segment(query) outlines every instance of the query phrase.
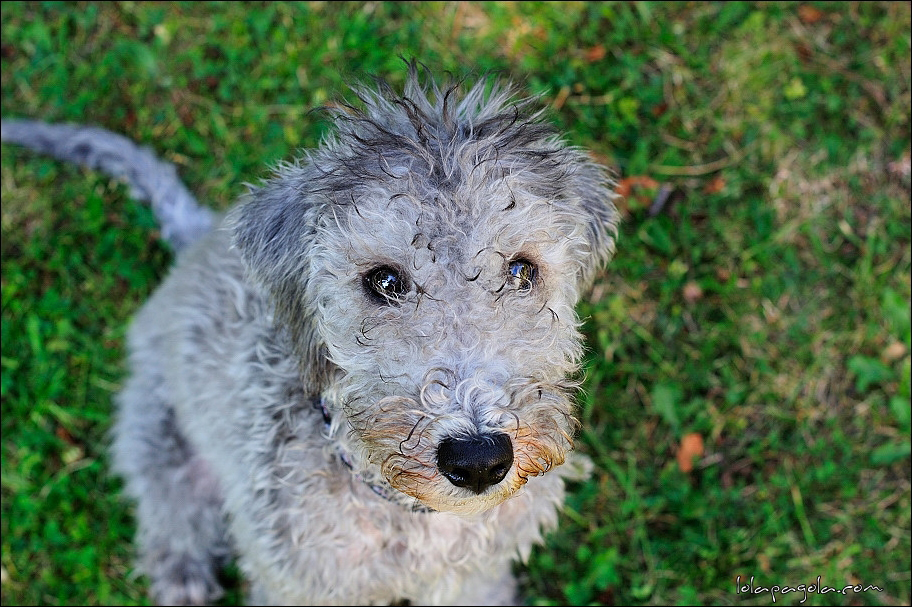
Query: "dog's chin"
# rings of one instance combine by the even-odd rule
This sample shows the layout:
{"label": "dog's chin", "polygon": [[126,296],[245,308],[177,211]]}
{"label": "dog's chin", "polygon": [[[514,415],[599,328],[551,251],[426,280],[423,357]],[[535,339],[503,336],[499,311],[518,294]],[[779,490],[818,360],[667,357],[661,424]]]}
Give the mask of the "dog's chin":
{"label": "dog's chin", "polygon": [[512,469],[503,480],[479,493],[453,485],[434,465],[423,465],[419,460],[395,454],[386,458],[381,468],[381,474],[392,488],[415,499],[428,509],[465,516],[481,514],[498,506],[519,493],[530,477],[542,475],[564,462],[566,451],[559,450],[549,453],[545,460],[541,451],[536,451],[534,459],[527,450],[518,452]]}
{"label": "dog's chin", "polygon": [[471,516],[481,514],[496,507],[516,495],[527,480],[514,473],[496,485],[479,494],[453,486],[441,474],[421,486],[410,483],[396,483],[393,478],[389,480],[392,487],[419,501],[424,507],[437,512],[444,512],[464,516]]}

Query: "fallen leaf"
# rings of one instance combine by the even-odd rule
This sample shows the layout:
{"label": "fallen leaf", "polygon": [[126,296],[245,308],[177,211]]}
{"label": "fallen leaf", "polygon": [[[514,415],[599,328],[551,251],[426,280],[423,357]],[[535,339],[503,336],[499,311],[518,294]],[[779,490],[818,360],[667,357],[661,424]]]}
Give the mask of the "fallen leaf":
{"label": "fallen leaf", "polygon": [[652,107],[651,112],[654,117],[659,117],[665,114],[668,108],[668,103],[662,102],[657,105]]}
{"label": "fallen leaf", "polygon": [[683,298],[689,303],[693,303],[703,297],[703,289],[695,282],[692,281],[685,284],[683,288]]}
{"label": "fallen leaf", "polygon": [[717,176],[711,180],[704,186],[703,191],[706,194],[710,194],[717,193],[723,190],[726,184],[724,178]]}
{"label": "fallen leaf", "polygon": [[59,425],[55,430],[55,435],[62,440],[71,445],[77,444],[77,441],[73,437],[66,429]]}
{"label": "fallen leaf", "polygon": [[704,444],[702,436],[698,433],[690,433],[685,435],[682,439],[676,455],[679,467],[684,472],[690,472],[693,468],[693,459],[702,456],[704,452]]}
{"label": "fallen leaf", "polygon": [[[660,186],[659,182],[652,178],[647,176],[632,176],[621,179],[618,183],[615,191],[627,204],[627,208],[639,209],[648,207],[652,201],[652,193],[641,194],[633,196],[635,190],[641,189],[652,190],[657,190]],[[638,204],[631,204],[633,202]]]}
{"label": "fallen leaf", "polygon": [[602,45],[597,45],[585,50],[584,55],[585,59],[589,62],[594,62],[603,59],[606,55],[606,48]]}
{"label": "fallen leaf", "polygon": [[888,362],[892,362],[901,359],[906,353],[906,347],[902,342],[894,341],[885,348],[882,357]]}
{"label": "fallen leaf", "polygon": [[798,16],[801,21],[806,24],[813,24],[823,18],[824,12],[810,5],[802,5],[798,7]]}

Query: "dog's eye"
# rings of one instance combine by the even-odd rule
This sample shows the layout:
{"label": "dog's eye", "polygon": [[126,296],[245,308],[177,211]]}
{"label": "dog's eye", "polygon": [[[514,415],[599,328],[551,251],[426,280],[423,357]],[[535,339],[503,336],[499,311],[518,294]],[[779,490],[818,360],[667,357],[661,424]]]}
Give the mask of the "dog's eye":
{"label": "dog's eye", "polygon": [[527,292],[531,290],[534,284],[537,272],[536,266],[531,262],[525,259],[521,258],[509,262],[508,271],[512,279],[517,290],[523,292]]}
{"label": "dog's eye", "polygon": [[369,293],[378,298],[385,303],[398,301],[408,290],[408,281],[402,276],[398,270],[388,266],[380,266],[367,273],[364,277],[364,284]]}

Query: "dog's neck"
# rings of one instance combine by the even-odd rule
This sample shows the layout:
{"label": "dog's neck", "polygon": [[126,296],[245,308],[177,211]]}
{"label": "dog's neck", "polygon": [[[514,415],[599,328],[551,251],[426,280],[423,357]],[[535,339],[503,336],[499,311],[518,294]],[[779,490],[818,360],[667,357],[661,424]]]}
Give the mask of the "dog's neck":
{"label": "dog's neck", "polygon": [[[376,481],[365,478],[356,471],[349,453],[342,444],[336,442],[335,451],[340,460],[356,479],[364,484],[380,497],[387,501],[398,505],[414,513],[434,513],[434,510],[425,506],[419,502],[395,489],[385,481]],[[331,434],[332,416],[325,401],[322,397],[314,403],[314,407],[320,411],[325,425],[326,435]]]}

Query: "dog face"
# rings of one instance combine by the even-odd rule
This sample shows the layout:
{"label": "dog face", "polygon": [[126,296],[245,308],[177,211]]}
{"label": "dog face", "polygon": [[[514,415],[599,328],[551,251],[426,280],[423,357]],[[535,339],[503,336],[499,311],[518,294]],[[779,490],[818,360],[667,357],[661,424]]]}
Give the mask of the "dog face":
{"label": "dog face", "polygon": [[441,91],[433,82],[422,83],[414,64],[403,96],[397,96],[381,84],[379,91],[356,90],[367,110],[343,106],[333,111],[338,132],[294,166],[287,166],[234,213],[236,242],[254,278],[272,294],[278,323],[290,332],[312,393],[321,394],[332,419],[331,431],[355,470],[365,479],[385,483],[433,510],[470,514],[485,511],[514,495],[529,479],[563,463],[575,430],[572,400],[582,347],[574,305],[613,251],[617,220],[607,174],[582,153],[563,144],[533,109],[534,100],[516,100],[508,87],[482,81],[459,98],[456,87]]}

